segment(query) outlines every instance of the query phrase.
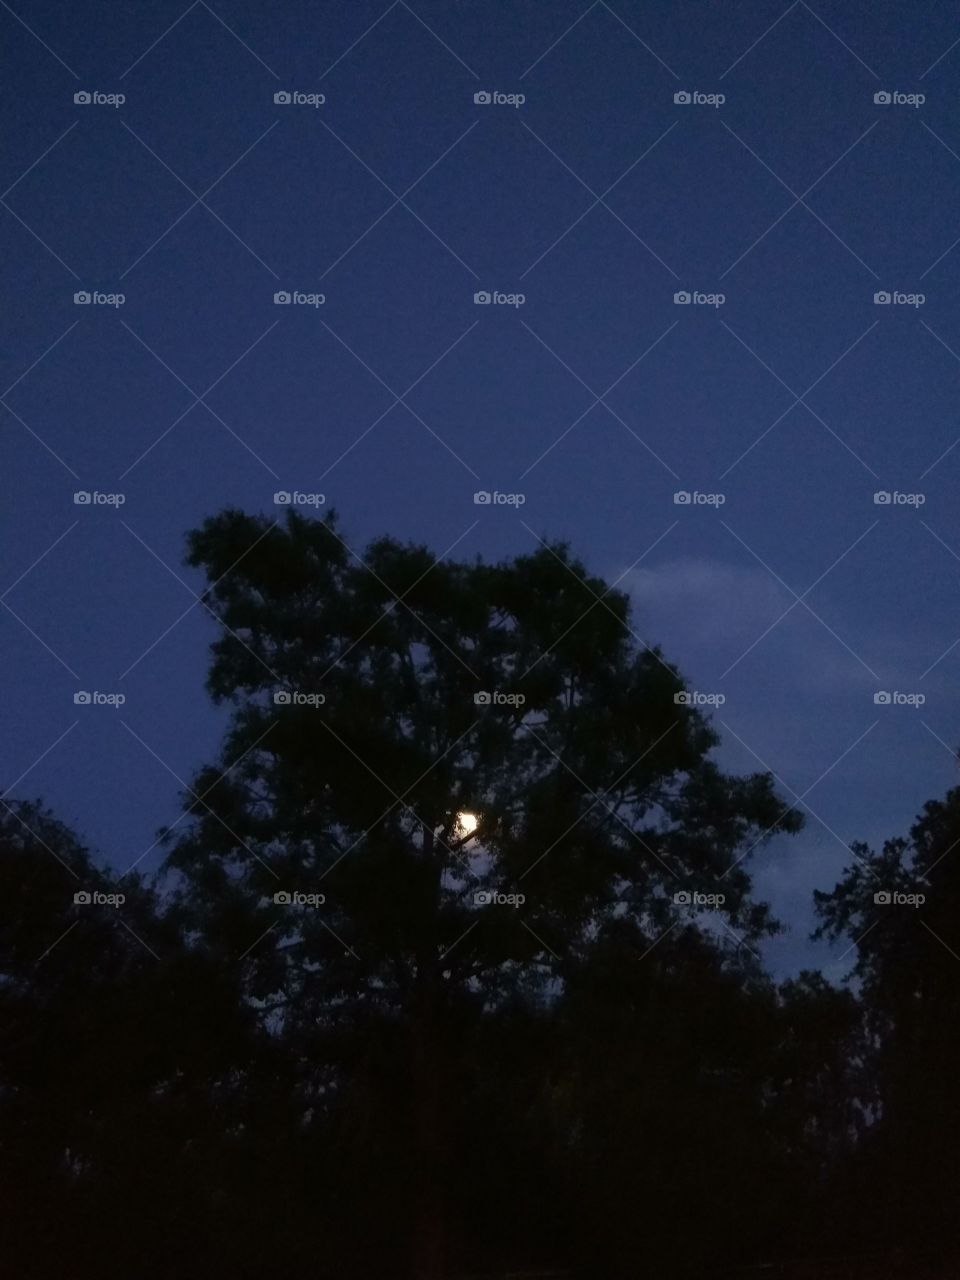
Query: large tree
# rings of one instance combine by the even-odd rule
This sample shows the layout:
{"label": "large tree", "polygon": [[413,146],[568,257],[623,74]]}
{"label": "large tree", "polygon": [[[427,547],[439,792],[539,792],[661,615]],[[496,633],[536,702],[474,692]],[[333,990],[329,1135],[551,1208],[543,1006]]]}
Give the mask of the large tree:
{"label": "large tree", "polygon": [[960,789],[955,787],[941,800],[928,801],[906,837],[891,838],[878,851],[861,842],[852,846],[854,858],[832,893],[816,893],[824,937],[849,939],[856,950],[855,974],[863,1002],[870,1053],[862,1094],[871,1119],[864,1144],[860,1203],[868,1205],[865,1228],[889,1232],[918,1249],[955,1249],[955,1216],[960,1187],[960,1116],[956,1091],[960,1068]]}
{"label": "large tree", "polygon": [[[684,684],[673,666],[634,634],[627,595],[611,589],[557,543],[495,565],[438,560],[428,549],[380,538],[360,557],[349,548],[333,514],[320,522],[289,513],[284,524],[228,510],[190,535],[189,562],[207,575],[206,602],[223,626],[214,644],[208,689],[235,708],[219,759],[199,773],[185,801],[192,814],[173,842],[168,866],[180,876],[179,911],[208,947],[241,968],[248,1001],[295,1052],[307,1123],[340,1123],[346,1113],[372,1152],[371,1177],[395,1178],[394,1201],[409,1213],[415,1275],[425,1280],[443,1275],[447,1225],[459,1191],[451,1129],[469,1029],[482,1017],[515,1001],[549,1002],[603,937],[629,933],[637,962],[676,928],[736,938],[741,957],[776,926],[764,906],[751,900],[748,854],[776,831],[796,831],[801,818],[778,798],[769,775],[729,776],[711,758],[717,735],[697,710],[678,699]],[[697,914],[677,893],[715,895],[708,911]]]}

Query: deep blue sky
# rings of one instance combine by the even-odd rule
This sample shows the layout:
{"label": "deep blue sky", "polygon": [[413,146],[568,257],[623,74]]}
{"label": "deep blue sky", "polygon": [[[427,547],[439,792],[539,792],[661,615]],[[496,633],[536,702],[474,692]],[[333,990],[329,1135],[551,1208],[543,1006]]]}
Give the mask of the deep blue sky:
{"label": "deep blue sky", "polygon": [[[357,0],[349,5],[20,0],[0,6],[4,55],[0,373],[0,583],[4,681],[0,789],[43,797],[116,867],[125,869],[178,813],[178,784],[214,754],[224,721],[202,690],[213,623],[191,594],[201,582],[182,566],[184,532],[227,504],[272,512],[275,489],[324,492],[356,550],[382,531],[490,559],[535,548],[537,536],[568,538],[592,568],[633,593],[637,634],[661,643],[698,691],[722,692],[723,763],[739,771],[769,766],[814,812],[802,837],[773,844],[754,862],[758,886],[793,928],[768,954],[780,974],[812,961],[839,972],[846,962],[808,944],[811,888],[835,882],[848,840],[899,834],[925,799],[954,784],[960,727],[959,662],[960,280],[960,17],[949,3],[639,3]],[[124,711],[73,705],[77,688],[126,694]],[[525,493],[524,507],[475,507],[478,488]],[[876,689],[925,693],[923,708],[873,705]],[[325,293],[323,308],[273,305],[278,289]],[[73,505],[78,489],[126,495],[122,509]],[[473,305],[479,289],[525,294],[523,308]],[[722,508],[674,505],[678,489],[725,494]],[[674,305],[680,289],[725,294],[723,307]],[[923,307],[873,305],[877,290],[925,294]],[[924,494],[923,507],[874,505],[875,490]],[[278,89],[327,95],[323,107],[273,104]],[[74,305],[77,290],[125,294],[123,307]],[[674,104],[678,90],[725,94],[723,106]],[[73,104],[78,90],[126,95],[123,106]],[[523,106],[474,104],[478,90],[526,95]],[[922,106],[874,104],[876,91],[925,94]]]}

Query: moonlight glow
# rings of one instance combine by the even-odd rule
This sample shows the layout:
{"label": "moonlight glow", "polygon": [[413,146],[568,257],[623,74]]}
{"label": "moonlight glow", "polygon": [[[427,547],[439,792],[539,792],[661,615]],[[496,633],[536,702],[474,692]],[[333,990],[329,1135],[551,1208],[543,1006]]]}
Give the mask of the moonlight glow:
{"label": "moonlight glow", "polygon": [[470,812],[464,811],[457,814],[457,830],[459,835],[470,835],[475,831],[478,825],[479,819],[477,814]]}

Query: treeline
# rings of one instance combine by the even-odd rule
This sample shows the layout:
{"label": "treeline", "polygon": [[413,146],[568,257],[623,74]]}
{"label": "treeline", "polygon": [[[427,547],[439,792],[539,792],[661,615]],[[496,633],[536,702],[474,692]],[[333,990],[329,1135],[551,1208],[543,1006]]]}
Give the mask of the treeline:
{"label": "treeline", "polygon": [[213,647],[208,689],[234,708],[220,756],[194,777],[159,875],[114,877],[39,803],[4,801],[0,819],[0,1250],[17,1277],[211,1278],[420,1279],[556,1269],[577,1277],[690,1276],[798,1256],[905,1251],[951,1264],[957,1194],[960,790],[927,807],[908,838],[851,850],[851,865],[833,893],[817,895],[823,934],[855,943],[856,983],[836,989],[815,972],[778,986],[761,969],[759,947],[780,926],[751,894],[750,856],[771,837],[802,825],[766,775],[729,776],[713,762],[714,729],[686,699],[677,670],[635,635],[626,597],[592,575],[560,544],[502,564],[437,562],[428,550],[381,539],[356,558],[336,524],[288,515],[284,526],[229,510],[190,535],[188,561],[208,578],[207,602],[222,625]]}

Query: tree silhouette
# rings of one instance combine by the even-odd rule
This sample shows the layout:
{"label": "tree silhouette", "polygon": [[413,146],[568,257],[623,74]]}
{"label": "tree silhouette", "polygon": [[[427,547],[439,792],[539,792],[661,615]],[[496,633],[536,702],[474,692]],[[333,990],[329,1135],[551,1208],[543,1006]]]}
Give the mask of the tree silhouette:
{"label": "tree silhouette", "polygon": [[920,1249],[955,1247],[955,1206],[960,1187],[960,1167],[957,1160],[960,1126],[955,1084],[960,1072],[960,948],[960,875],[957,852],[960,841],[960,788],[951,789],[943,800],[928,801],[907,837],[887,840],[878,852],[861,843],[851,846],[855,858],[832,893],[815,893],[822,922],[818,936],[851,938],[856,945],[856,976],[861,990],[870,1055],[862,1095],[872,1120],[864,1147],[862,1177],[870,1192],[864,1229],[883,1230]]}
{"label": "tree silhouette", "polygon": [[[455,1102],[472,1028],[512,1003],[547,1006],[604,940],[628,938],[635,961],[676,928],[714,947],[722,924],[745,950],[776,927],[765,906],[751,901],[746,854],[775,831],[797,831],[801,819],[777,797],[769,776],[729,777],[709,758],[717,735],[697,711],[676,698],[684,688],[676,670],[634,635],[626,596],[607,587],[558,543],[498,565],[439,561],[427,549],[380,538],[360,558],[347,547],[334,515],[317,522],[289,513],[284,526],[228,510],[191,535],[189,561],[207,574],[206,601],[223,624],[209,675],[210,692],[235,707],[219,760],[201,771],[187,800],[192,822],[172,845],[167,866],[180,877],[176,912],[214,954],[242,969],[245,995],[264,1023],[289,1046],[300,1068],[299,1095],[312,1124],[341,1125],[345,1107],[368,1137],[368,1169],[401,1173],[393,1194],[409,1219],[415,1274],[422,1280],[445,1275],[448,1224],[457,1209]],[[676,894],[722,894],[709,913],[698,913]]]}

